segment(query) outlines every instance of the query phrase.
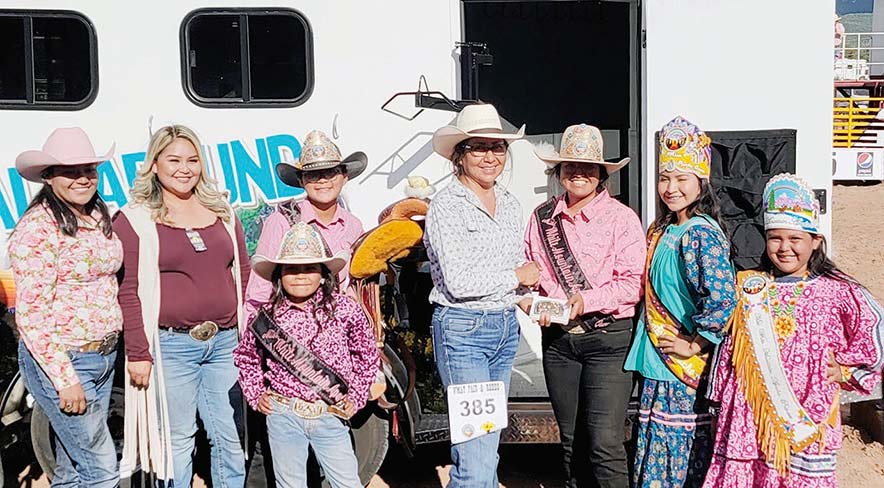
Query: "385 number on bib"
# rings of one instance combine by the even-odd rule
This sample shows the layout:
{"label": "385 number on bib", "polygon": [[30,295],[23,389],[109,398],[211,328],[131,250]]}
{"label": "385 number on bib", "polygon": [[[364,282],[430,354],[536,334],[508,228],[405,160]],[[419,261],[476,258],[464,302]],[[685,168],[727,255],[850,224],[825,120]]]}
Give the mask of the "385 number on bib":
{"label": "385 number on bib", "polygon": [[507,407],[507,397],[503,381],[488,382],[454,385],[450,385],[447,390],[450,434],[452,444],[464,442],[505,428],[508,422]]}

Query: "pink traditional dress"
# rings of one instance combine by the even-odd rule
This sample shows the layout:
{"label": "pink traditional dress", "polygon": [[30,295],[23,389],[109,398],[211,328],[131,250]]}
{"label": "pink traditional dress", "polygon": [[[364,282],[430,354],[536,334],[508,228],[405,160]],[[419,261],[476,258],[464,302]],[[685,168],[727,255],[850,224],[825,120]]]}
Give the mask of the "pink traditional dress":
{"label": "pink traditional dress", "polygon": [[[739,324],[733,324],[732,334],[725,341],[718,359],[717,374],[710,397],[721,405],[712,464],[705,480],[704,487],[833,487],[837,485],[835,474],[836,455],[842,441],[838,396],[841,389],[869,392],[881,376],[867,367],[881,363],[882,353],[882,310],[865,289],[855,284],[821,276],[807,279],[783,278],[770,282],[767,300],[776,295],[782,301],[798,295],[794,308],[794,331],[789,326],[773,327],[778,339],[776,348],[789,386],[811,422],[805,422],[808,446],[798,451],[801,442],[788,442],[790,435],[779,435],[778,426],[764,427],[771,440],[759,438],[754,404],[765,401],[766,394],[759,391],[761,373]],[[837,362],[847,367],[845,383],[825,384],[829,351],[833,351]],[[747,280],[741,276],[739,307],[751,307],[743,297]],[[766,425],[779,423],[776,412],[764,412]]]}
{"label": "pink traditional dress", "polygon": [[[738,304],[732,319],[728,336],[720,348],[709,398],[721,404],[712,462],[703,487],[765,488],[769,487],[820,488],[837,486],[835,463],[842,439],[839,409],[839,394],[841,390],[869,393],[880,378],[884,337],[884,312],[867,290],[848,278],[834,274],[774,278],[765,272],[747,271],[738,275]],[[770,181],[765,191],[768,208],[765,214],[765,229],[791,229],[817,234],[817,209],[811,188],[797,177],[779,175]],[[828,384],[827,375],[830,353],[841,367],[842,381]]]}

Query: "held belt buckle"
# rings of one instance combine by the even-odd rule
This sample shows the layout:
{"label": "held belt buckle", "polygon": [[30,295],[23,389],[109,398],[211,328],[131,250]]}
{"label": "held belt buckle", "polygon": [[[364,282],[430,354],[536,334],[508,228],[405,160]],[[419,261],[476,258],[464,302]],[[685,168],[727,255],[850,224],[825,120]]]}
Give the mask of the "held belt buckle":
{"label": "held belt buckle", "polygon": [[191,329],[189,333],[192,338],[198,341],[207,341],[216,335],[219,329],[218,325],[212,321],[205,321]]}
{"label": "held belt buckle", "polygon": [[307,402],[298,398],[292,400],[292,409],[294,414],[305,419],[318,419],[326,409],[327,405],[323,401],[311,402]]}

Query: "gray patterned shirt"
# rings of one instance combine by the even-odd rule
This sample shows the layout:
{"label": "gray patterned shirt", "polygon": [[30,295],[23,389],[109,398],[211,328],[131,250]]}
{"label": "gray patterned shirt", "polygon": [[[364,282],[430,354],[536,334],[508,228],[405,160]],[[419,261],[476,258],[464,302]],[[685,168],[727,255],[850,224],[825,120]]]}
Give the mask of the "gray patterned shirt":
{"label": "gray patterned shirt", "polygon": [[514,196],[499,185],[495,185],[496,207],[495,217],[490,216],[476,194],[455,178],[432,199],[426,218],[424,241],[428,254],[434,287],[429,296],[430,302],[445,306],[481,310],[501,309],[514,305],[519,299],[515,291],[519,285],[514,269],[525,262],[523,247],[521,206]]}

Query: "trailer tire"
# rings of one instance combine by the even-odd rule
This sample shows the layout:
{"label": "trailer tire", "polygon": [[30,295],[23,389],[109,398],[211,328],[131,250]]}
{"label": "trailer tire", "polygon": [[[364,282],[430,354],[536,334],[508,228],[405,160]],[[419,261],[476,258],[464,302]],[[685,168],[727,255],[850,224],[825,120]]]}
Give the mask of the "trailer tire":
{"label": "trailer tire", "polygon": [[35,402],[31,413],[30,424],[30,430],[33,452],[41,468],[50,481],[54,478],[55,458],[52,439],[53,437],[50,423],[48,417]]}

